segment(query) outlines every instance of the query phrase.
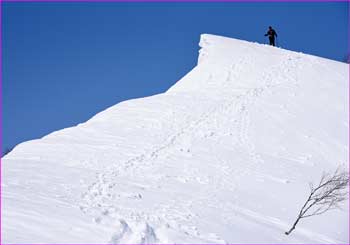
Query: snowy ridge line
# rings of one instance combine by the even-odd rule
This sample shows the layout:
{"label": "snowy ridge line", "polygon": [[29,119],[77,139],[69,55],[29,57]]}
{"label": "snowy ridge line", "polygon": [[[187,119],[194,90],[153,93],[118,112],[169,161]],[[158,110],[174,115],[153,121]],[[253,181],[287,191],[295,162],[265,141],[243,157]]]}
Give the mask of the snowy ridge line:
{"label": "snowy ridge line", "polygon": [[[343,62],[311,54],[304,53],[300,51],[289,50],[279,46],[273,47],[271,45],[234,38],[211,34],[201,34],[199,44],[200,47],[198,61],[198,65],[202,63],[202,61],[206,61],[209,60],[203,57],[211,57],[216,58],[215,62],[221,62],[221,63],[229,61],[229,56],[234,54],[233,50],[246,51],[257,50],[266,55],[268,51],[274,51],[278,50],[280,54],[288,56],[299,56],[307,59],[311,62],[330,70],[330,67],[326,65],[330,63],[333,65],[336,64],[345,66],[349,65],[345,62]],[[221,56],[219,61],[217,54],[211,54],[211,50],[219,50]],[[222,57],[222,54],[226,54],[223,52],[227,52],[226,57]],[[204,53],[204,55],[201,54]]]}

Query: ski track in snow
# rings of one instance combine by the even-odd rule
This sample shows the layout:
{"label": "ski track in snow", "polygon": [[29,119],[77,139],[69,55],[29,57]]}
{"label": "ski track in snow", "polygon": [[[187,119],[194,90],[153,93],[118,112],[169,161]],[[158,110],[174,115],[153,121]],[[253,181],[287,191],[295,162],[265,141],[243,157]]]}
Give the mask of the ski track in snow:
{"label": "ski track in snow", "polygon": [[[293,85],[297,86],[297,80],[292,69],[298,66],[297,61],[288,55],[281,63],[262,75],[261,83],[263,86],[256,88],[247,88],[237,89],[241,94],[229,99],[225,99],[225,103],[217,105],[211,110],[203,114],[196,120],[188,123],[185,127],[168,138],[160,145],[153,148],[153,150],[141,154],[128,160],[120,165],[115,164],[114,168],[102,173],[97,174],[98,178],[88,189],[83,195],[84,201],[80,206],[83,211],[89,213],[92,209],[95,216],[94,221],[98,223],[103,222],[103,219],[112,219],[119,218],[116,221],[120,223],[119,231],[112,235],[111,243],[124,243],[130,241],[135,241],[135,236],[140,235],[136,240],[140,243],[150,243],[161,242],[157,236],[156,232],[152,226],[148,223],[156,220],[160,220],[167,226],[175,221],[176,225],[188,223],[190,219],[196,215],[191,210],[191,201],[167,205],[162,205],[162,210],[158,211],[164,215],[150,218],[144,213],[126,212],[128,217],[119,217],[118,200],[115,196],[118,191],[118,185],[114,180],[118,179],[120,174],[125,175],[132,174],[136,170],[147,167],[155,162],[164,152],[171,153],[171,148],[177,144],[181,144],[183,138],[193,135],[196,131],[200,131],[200,126],[210,123],[213,119],[213,115],[220,114],[224,111],[224,115],[229,115],[234,114],[238,121],[238,125],[234,128],[230,130],[238,131],[238,143],[240,147],[244,148],[251,159],[251,163],[247,166],[245,171],[235,172],[235,182],[239,182],[239,180],[252,171],[259,173],[259,169],[264,161],[255,150],[255,147],[250,135],[250,110],[263,94],[270,93],[275,87],[287,85],[289,86]],[[289,225],[275,221],[278,219],[271,217],[264,217],[251,210],[244,210],[240,207],[235,206],[234,210],[251,219],[279,227],[284,231]],[[247,62],[252,62],[252,59],[246,58],[239,63],[231,65],[232,69],[228,69],[227,85],[231,86],[230,82],[234,82],[237,78],[239,73],[245,66]],[[288,70],[281,79],[284,83],[272,83],[272,77],[276,74],[278,70],[285,69],[288,67]],[[200,237],[200,233],[197,228],[193,226],[189,228],[183,225],[179,227],[185,233]],[[282,179],[275,176],[261,174],[259,177],[286,184],[288,180]],[[130,217],[134,217],[137,222],[142,224],[135,228],[131,229],[125,220],[130,220]],[[119,198],[122,194],[128,198],[142,199],[141,195],[125,194],[119,193]],[[213,240],[210,238],[203,238],[206,240],[217,243],[217,242],[224,243],[226,242],[217,237]],[[226,171],[227,179],[232,177],[232,168]],[[205,180],[206,176],[200,176],[200,170],[196,178],[199,183],[201,179]],[[329,242],[325,237],[319,239]],[[158,177],[158,179],[164,179],[166,176]],[[224,162],[217,157],[218,161]],[[146,185],[145,189],[151,188]],[[212,79],[210,75],[208,79]],[[234,113],[230,112],[234,109]]]}

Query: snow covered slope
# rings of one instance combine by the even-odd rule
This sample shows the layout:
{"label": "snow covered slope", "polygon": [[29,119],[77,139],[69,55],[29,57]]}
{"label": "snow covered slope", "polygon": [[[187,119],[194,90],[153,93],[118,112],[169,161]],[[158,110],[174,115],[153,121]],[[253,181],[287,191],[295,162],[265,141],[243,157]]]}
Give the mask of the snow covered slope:
{"label": "snow covered slope", "polygon": [[308,182],[318,181],[322,171],[332,171],[339,165],[348,166],[348,66],[343,63],[259,44],[205,34],[201,36],[198,65],[164,94],[122,102],[98,114],[85,123],[53,133],[41,139],[22,143],[2,160],[2,227],[3,243],[349,243],[349,209],[346,202],[341,210],[335,210],[322,215],[302,220],[290,236],[283,234],[293,222],[308,193]]}

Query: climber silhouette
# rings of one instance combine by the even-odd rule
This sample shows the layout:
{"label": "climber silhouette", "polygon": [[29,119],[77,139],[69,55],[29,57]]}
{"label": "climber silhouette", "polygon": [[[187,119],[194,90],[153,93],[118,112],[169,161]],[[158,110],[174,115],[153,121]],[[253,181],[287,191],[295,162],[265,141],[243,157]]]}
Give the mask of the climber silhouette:
{"label": "climber silhouette", "polygon": [[264,35],[266,36],[270,37],[269,38],[270,45],[275,46],[275,37],[277,37],[277,34],[275,30],[270,26],[269,27],[269,28],[266,34]]}

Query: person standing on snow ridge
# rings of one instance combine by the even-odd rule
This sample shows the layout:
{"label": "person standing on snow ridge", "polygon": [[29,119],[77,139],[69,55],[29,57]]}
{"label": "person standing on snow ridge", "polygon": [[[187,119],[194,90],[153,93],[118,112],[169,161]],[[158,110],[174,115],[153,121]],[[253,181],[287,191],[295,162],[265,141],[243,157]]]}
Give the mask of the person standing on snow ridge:
{"label": "person standing on snow ridge", "polygon": [[266,34],[264,35],[266,36],[270,37],[269,38],[270,45],[275,46],[275,35],[277,38],[277,34],[275,30],[271,28],[273,27],[269,26],[269,28]]}

